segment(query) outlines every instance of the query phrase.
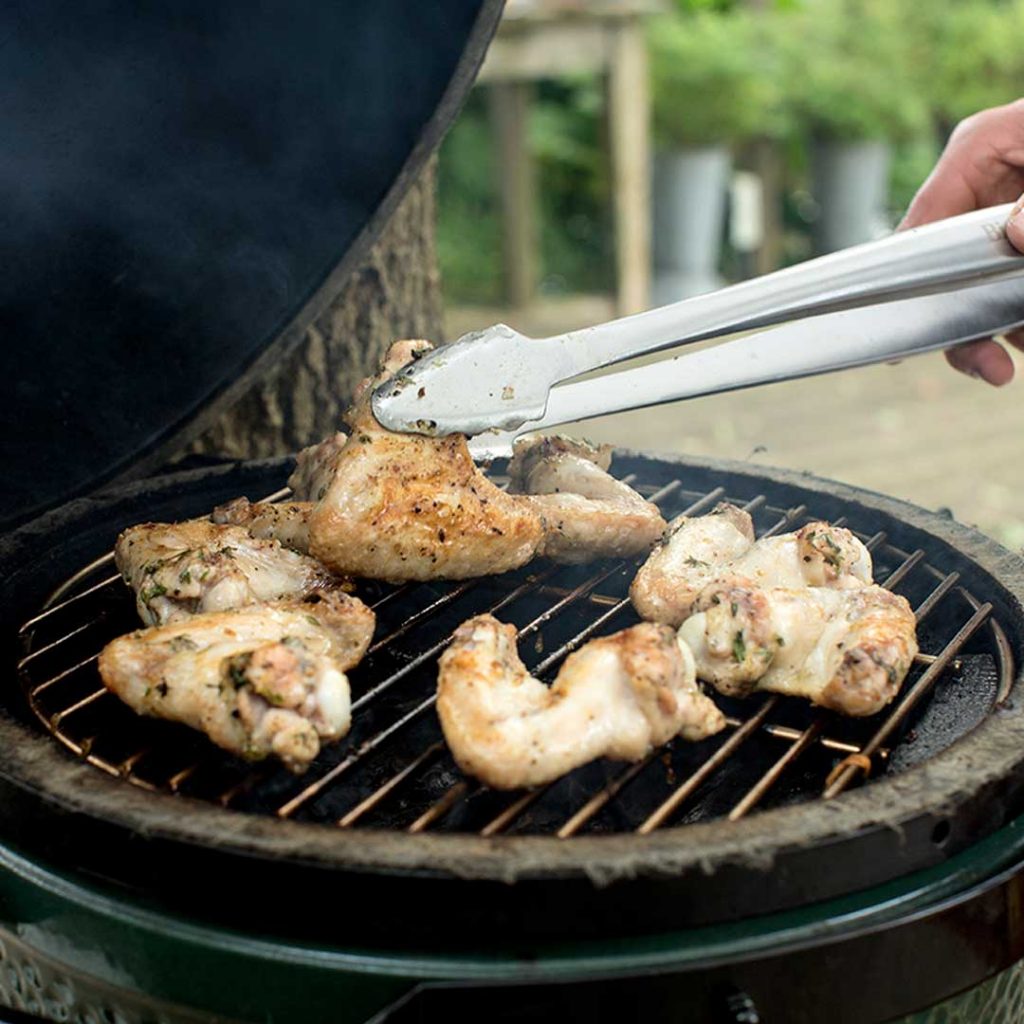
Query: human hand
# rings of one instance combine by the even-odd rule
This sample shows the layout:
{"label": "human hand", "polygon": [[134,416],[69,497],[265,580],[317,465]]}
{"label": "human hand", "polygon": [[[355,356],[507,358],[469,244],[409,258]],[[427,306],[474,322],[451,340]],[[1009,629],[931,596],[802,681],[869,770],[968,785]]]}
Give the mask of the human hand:
{"label": "human hand", "polygon": [[[915,196],[898,229],[914,227],[955,215],[1014,200],[1018,200],[1007,222],[1007,238],[1017,248],[1024,251],[1024,103],[1024,98],[1007,105],[982,111],[964,120],[956,127],[934,169]],[[946,352],[947,361],[956,369],[998,386],[1008,383],[1014,376],[1014,362],[1004,347],[994,340],[981,340],[958,346]],[[1005,335],[1005,340],[1024,352],[1024,328]]]}

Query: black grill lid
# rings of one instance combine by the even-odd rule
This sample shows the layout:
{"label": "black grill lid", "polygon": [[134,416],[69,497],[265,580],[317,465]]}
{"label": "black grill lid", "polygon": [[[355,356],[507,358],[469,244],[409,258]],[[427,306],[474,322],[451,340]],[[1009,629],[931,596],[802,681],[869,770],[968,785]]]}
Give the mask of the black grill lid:
{"label": "black grill lid", "polygon": [[253,3],[249,0],[142,5],[126,0],[81,4],[34,0],[0,7],[0,139],[0,326],[2,470],[6,493],[0,526],[6,526],[124,474],[141,472],[165,458],[231,400],[232,390],[282,352],[285,329],[314,316],[317,294],[349,272],[451,122],[474,77],[500,13],[501,0],[347,0],[331,3]]}

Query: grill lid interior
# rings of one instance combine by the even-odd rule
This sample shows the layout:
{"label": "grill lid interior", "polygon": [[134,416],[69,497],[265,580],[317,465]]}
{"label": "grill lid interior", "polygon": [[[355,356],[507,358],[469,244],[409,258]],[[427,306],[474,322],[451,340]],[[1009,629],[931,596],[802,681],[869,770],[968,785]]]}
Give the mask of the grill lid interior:
{"label": "grill lid interior", "polygon": [[339,3],[255,5],[239,0],[146,5],[116,0],[106,4],[13,3],[0,8],[4,58],[0,65],[0,131],[4,139],[0,301],[6,343],[0,352],[0,378],[7,382],[0,408],[0,432],[19,441],[4,447],[2,469],[7,491],[0,526],[8,526],[117,476],[155,466],[201,427],[260,366],[315,313],[317,291],[351,271],[458,111],[497,22],[503,0],[347,0]]}

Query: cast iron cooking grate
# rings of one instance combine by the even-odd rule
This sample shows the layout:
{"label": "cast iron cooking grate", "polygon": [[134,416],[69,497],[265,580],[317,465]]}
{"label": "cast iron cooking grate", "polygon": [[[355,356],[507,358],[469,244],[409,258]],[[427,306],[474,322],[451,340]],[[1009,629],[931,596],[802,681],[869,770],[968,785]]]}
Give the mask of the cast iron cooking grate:
{"label": "cast iron cooking grate", "polygon": [[[1012,653],[1003,630],[986,604],[962,586],[959,575],[932,564],[924,550],[903,551],[881,533],[859,534],[873,553],[876,581],[907,596],[917,614],[921,652],[897,699],[887,711],[868,719],[847,719],[777,695],[759,695],[742,702],[713,695],[728,717],[729,729],[699,744],[672,741],[635,765],[598,761],[541,788],[513,793],[494,792],[461,775],[447,751],[434,710],[437,659],[457,624],[486,610],[517,626],[521,656],[534,674],[550,681],[566,655],[591,638],[637,622],[627,597],[638,559],[568,567],[539,562],[500,577],[394,586],[366,582],[357,591],[379,617],[376,637],[364,662],[351,672],[354,723],[348,738],[325,749],[305,774],[297,778],[275,764],[245,764],[182,726],[138,717],[102,687],[95,667],[99,650],[112,638],[137,627],[132,596],[105,556],[74,574],[21,629],[25,655],[18,666],[28,704],[43,727],[69,750],[98,769],[140,787],[213,802],[232,809],[347,828],[358,826],[418,832],[433,830],[485,835],[638,832],[722,817],[737,820],[753,810],[837,795],[853,783],[906,768],[943,749],[978,724],[1008,692],[1013,679]],[[765,493],[730,496],[722,486],[703,494],[686,488],[679,478],[659,487],[641,471],[624,478],[662,508],[666,517],[707,512],[720,500],[732,500],[752,513],[759,537],[792,529],[816,517],[812,508],[775,506]],[[832,519],[857,531],[857,523]]]}

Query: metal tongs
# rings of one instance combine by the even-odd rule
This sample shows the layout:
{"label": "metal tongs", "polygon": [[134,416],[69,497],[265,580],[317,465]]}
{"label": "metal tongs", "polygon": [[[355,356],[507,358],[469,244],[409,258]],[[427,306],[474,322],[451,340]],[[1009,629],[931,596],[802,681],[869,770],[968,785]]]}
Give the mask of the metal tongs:
{"label": "metal tongs", "polygon": [[[470,334],[406,367],[373,393],[373,408],[379,423],[391,430],[441,436],[454,433],[474,435],[470,450],[480,459],[507,456],[517,435],[599,415],[897,359],[1003,332],[1024,323],[1024,258],[1008,242],[1004,226],[1012,206],[1005,204],[886,237],[701,296],[592,327],[542,339],[531,339],[502,324]],[[570,380],[591,371],[676,346],[787,321],[784,325],[696,351],[578,381]]]}

